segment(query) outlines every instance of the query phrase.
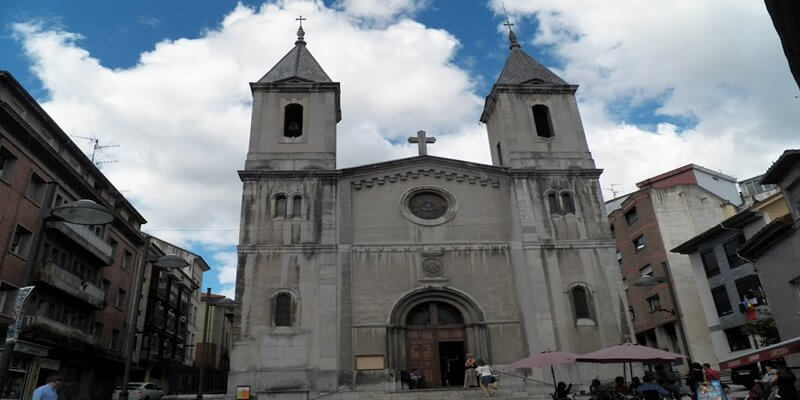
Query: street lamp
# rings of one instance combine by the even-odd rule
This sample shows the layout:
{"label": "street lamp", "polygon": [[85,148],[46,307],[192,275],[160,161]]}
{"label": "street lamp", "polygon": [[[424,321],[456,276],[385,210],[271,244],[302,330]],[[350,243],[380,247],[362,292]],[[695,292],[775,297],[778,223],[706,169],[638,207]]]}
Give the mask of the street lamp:
{"label": "street lamp", "polygon": [[665,267],[664,276],[656,276],[656,277],[649,275],[642,276],[633,283],[634,286],[644,287],[655,286],[666,282],[674,307],[672,310],[659,308],[653,311],[664,311],[676,316],[677,319],[680,326],[681,339],[687,356],[687,364],[691,364],[691,355],[686,335],[685,325],[680,310],[675,292],[669,277],[670,273],[668,265],[665,263],[661,264]]}
{"label": "street lamp", "polygon": [[[114,221],[114,214],[105,207],[87,199],[83,199],[64,204],[45,211],[42,220],[42,228],[47,221],[54,220],[83,225],[105,225]],[[35,286],[27,286],[17,290],[12,319],[0,358],[0,391],[1,393],[7,377],[7,373],[22,323],[22,315],[26,301]],[[32,263],[36,262],[37,255],[33,254]],[[38,253],[39,242],[33,247]],[[38,237],[42,237],[41,231]]]}
{"label": "street lamp", "polygon": [[144,278],[145,262],[152,262],[154,266],[163,269],[180,269],[188,266],[190,264],[184,259],[176,255],[165,255],[159,258],[148,258],[147,253],[149,249],[151,241],[151,237],[147,236],[143,246],[144,250],[137,269],[134,284],[136,288],[133,292],[134,296],[129,315],[128,331],[126,337],[124,353],[125,359],[121,390],[119,396],[119,400],[127,400],[129,396],[128,385],[130,375],[131,359],[136,330],[136,322],[138,318],[138,311],[142,287],[141,285]]}

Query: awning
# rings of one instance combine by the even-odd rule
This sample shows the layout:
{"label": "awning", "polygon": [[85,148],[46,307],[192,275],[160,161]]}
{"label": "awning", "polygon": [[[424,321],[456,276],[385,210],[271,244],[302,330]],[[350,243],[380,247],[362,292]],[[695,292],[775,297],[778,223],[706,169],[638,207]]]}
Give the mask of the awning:
{"label": "awning", "polygon": [[795,338],[750,352],[735,358],[723,361],[719,363],[720,369],[729,369],[751,364],[758,362],[766,361],[782,357],[786,355],[792,354],[800,352],[800,336]]}

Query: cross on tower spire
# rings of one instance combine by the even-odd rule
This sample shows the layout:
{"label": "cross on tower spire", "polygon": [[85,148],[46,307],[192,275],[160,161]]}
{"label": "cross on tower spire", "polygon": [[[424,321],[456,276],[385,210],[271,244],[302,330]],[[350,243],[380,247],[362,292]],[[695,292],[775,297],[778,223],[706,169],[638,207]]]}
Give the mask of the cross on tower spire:
{"label": "cross on tower spire", "polygon": [[506,21],[503,25],[507,26],[509,31],[509,38],[510,44],[509,48],[511,49],[515,48],[519,48],[520,46],[517,40],[516,34],[513,32],[512,28],[515,24],[511,23],[508,15],[507,11],[503,2],[501,2],[506,19]]}
{"label": "cross on tower spire", "polygon": [[436,142],[436,137],[427,137],[425,130],[418,130],[416,137],[409,137],[408,140],[409,143],[418,143],[418,151],[420,156],[427,155],[427,144],[431,142],[431,144]]}
{"label": "cross on tower spire", "polygon": [[302,22],[306,20],[308,20],[301,15],[297,18],[294,19],[298,21],[299,21],[299,27],[297,32],[297,36],[298,36],[297,40],[295,43],[296,45],[305,44],[304,37],[305,32],[304,31],[302,26]]}

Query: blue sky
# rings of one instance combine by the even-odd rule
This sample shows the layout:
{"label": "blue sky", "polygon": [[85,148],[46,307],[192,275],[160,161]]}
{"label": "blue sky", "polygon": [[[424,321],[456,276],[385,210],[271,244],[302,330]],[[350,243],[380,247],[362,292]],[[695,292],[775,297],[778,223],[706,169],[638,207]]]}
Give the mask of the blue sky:
{"label": "blue sky", "polygon": [[[258,79],[292,46],[297,14],[304,13],[308,47],[333,79],[342,82],[343,120],[339,127],[338,165],[342,167],[413,155],[404,138],[421,128],[439,137],[432,154],[489,163],[484,127],[477,122],[483,101],[509,52],[498,0],[344,0],[317,2],[288,0],[270,1],[145,1],[127,2],[5,0],[0,15],[4,24],[0,44],[0,68],[11,72],[69,134],[97,137],[119,146],[98,157],[118,161],[103,170],[150,221],[143,229],[203,255],[214,269],[206,274],[205,285],[232,294],[241,186],[235,172],[244,163],[250,107],[247,83]],[[724,0],[680,1],[670,4],[623,0],[591,3],[537,0],[506,0],[506,4],[525,51],[580,88],[578,98],[585,129],[598,166],[606,170],[600,183],[631,191],[634,182],[692,161],[743,179],[763,172],[785,147],[800,147],[795,129],[800,122],[797,93],[772,25],[760,1],[732,5]]]}

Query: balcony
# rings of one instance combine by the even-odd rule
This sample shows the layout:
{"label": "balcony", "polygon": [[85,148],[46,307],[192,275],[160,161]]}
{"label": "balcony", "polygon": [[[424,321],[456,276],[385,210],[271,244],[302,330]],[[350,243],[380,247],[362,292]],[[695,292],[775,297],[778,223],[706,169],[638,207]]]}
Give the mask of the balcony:
{"label": "balcony", "polygon": [[92,335],[82,330],[51,319],[41,315],[34,316],[25,316],[23,322],[23,331],[38,336],[44,335],[53,337],[53,340],[63,344],[65,339],[70,340],[75,340],[90,345],[97,345],[97,339]]}
{"label": "balcony", "polygon": [[113,250],[111,246],[99,237],[94,234],[88,227],[82,225],[78,225],[61,222],[51,222],[47,225],[53,229],[60,232],[94,256],[105,266],[113,264]]}
{"label": "balcony", "polygon": [[37,279],[66,293],[77,299],[86,303],[98,309],[103,309],[105,297],[105,292],[101,289],[62,268],[51,261],[41,263],[37,271]]}

